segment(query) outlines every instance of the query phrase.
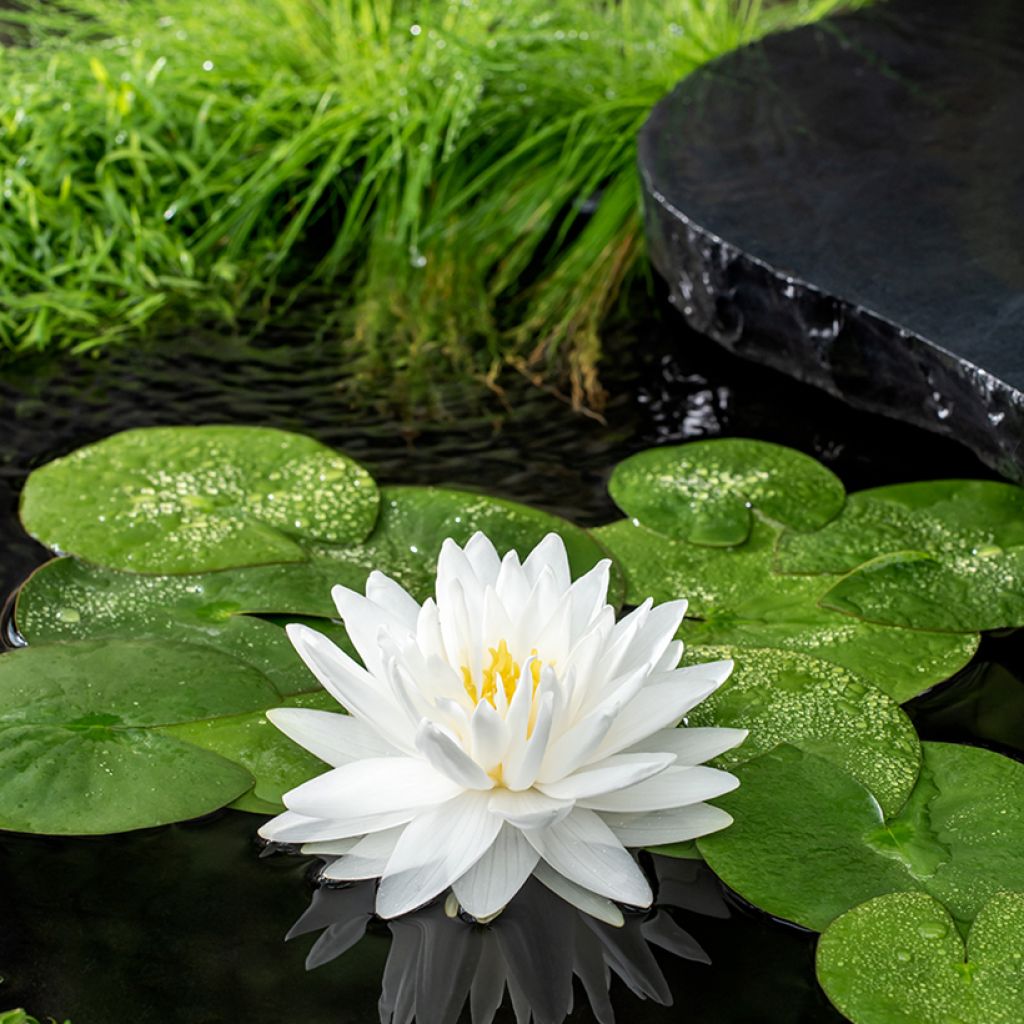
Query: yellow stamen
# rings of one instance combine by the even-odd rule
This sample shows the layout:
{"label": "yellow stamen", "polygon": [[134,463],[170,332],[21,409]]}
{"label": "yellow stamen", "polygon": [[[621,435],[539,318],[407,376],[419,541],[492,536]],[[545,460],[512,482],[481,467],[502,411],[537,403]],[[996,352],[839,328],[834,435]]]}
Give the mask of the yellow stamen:
{"label": "yellow stamen", "polygon": [[[506,700],[510,702],[516,691],[521,673],[521,667],[513,658],[507,644],[506,640],[502,639],[497,648],[489,648],[491,662],[481,671],[481,684],[478,690],[470,666],[462,666],[461,671],[464,687],[475,705],[485,700],[495,706],[498,684],[502,686]],[[530,665],[530,672],[534,693],[539,686],[542,664],[537,658],[537,651],[534,647],[530,654],[535,658]]]}

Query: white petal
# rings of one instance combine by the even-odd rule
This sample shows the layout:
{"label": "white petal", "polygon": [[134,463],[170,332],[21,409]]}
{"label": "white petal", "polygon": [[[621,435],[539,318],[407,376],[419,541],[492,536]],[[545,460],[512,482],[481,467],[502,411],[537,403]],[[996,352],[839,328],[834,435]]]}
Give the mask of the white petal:
{"label": "white petal", "polygon": [[518,829],[531,829],[547,827],[564,818],[572,811],[574,805],[572,800],[557,799],[531,789],[516,792],[506,789],[494,789],[489,805],[490,811]]}
{"label": "white petal", "polygon": [[673,640],[665,649],[664,653],[652,667],[652,674],[660,672],[673,670],[677,667],[684,652],[684,645],[682,641],[678,640]]}
{"label": "white petal", "polygon": [[379,675],[381,667],[378,637],[382,629],[398,639],[407,636],[411,629],[397,616],[359,593],[341,585],[332,588],[331,595],[345,626],[348,635],[370,674]]}
{"label": "white petal", "polygon": [[493,788],[494,782],[487,774],[453,738],[434,722],[424,720],[420,725],[416,739],[417,746],[424,757],[435,770],[462,788],[484,790]]}
{"label": "white petal", "polygon": [[511,790],[524,790],[533,785],[548,748],[554,715],[554,696],[550,693],[543,693],[537,703],[537,714],[532,734],[524,742],[512,735],[507,756],[503,766],[504,783]]}
{"label": "white petal", "polygon": [[422,759],[403,757],[365,759],[336,768],[291,790],[284,795],[284,802],[289,809],[304,816],[339,820],[439,804],[459,794],[463,787],[440,773]]}
{"label": "white petal", "polygon": [[592,763],[568,776],[553,782],[536,785],[539,790],[549,796],[562,799],[577,800],[592,797],[634,785],[655,775],[674,763],[675,757],[671,754],[620,754]]}
{"label": "white petal", "polygon": [[537,777],[542,782],[551,782],[559,780],[582,766],[603,758],[608,736],[617,726],[624,712],[636,699],[646,679],[645,670],[640,669],[616,686],[611,695],[602,701],[597,706],[550,743],[549,748]]}
{"label": "white petal", "polygon": [[505,721],[487,701],[481,701],[477,706],[470,720],[471,746],[472,758],[488,773],[494,771],[503,759],[509,742],[509,731]]}
{"label": "white petal", "polygon": [[484,591],[482,610],[482,625],[481,636],[484,644],[488,647],[497,648],[503,639],[509,644],[514,655],[517,647],[515,631],[510,618],[499,596],[494,588],[488,584]]}
{"label": "white petal", "polygon": [[603,813],[601,816],[624,845],[630,847],[648,846],[687,841],[728,827],[733,819],[727,812],[709,804],[697,803],[688,806],[644,813]]}
{"label": "white petal", "polygon": [[325,867],[319,874],[324,880],[343,881],[377,878],[383,873],[406,825],[393,828],[365,836],[348,852]]}
{"label": "white petal", "polygon": [[600,613],[606,603],[611,563],[610,559],[602,559],[589,571],[573,583],[570,589],[570,598],[572,610],[571,621],[571,637],[573,643],[584,634]]}
{"label": "white petal", "polygon": [[452,667],[459,669],[467,667],[473,680],[479,679],[482,671],[483,649],[477,617],[471,614],[465,590],[459,580],[449,580],[445,591],[441,592],[439,583],[438,613],[445,658]]}
{"label": "white petal", "polygon": [[501,560],[493,544],[484,533],[477,531],[469,540],[465,546],[464,553],[477,578],[486,585],[494,585],[497,581],[501,565]]}
{"label": "white petal", "polygon": [[517,552],[511,550],[503,557],[496,584],[496,590],[511,618],[518,621],[522,616],[530,596],[531,586],[522,568]]}
{"label": "white petal", "polygon": [[[560,589],[553,570],[548,566],[544,566],[541,570],[518,621],[518,635],[525,640],[539,636],[542,630],[552,618],[565,598],[564,590]],[[550,660],[549,653],[538,648],[542,658]]]}
{"label": "white petal", "polygon": [[421,605],[398,583],[383,573],[375,570],[369,574],[366,585],[366,597],[382,608],[396,619],[411,633],[415,633]]}
{"label": "white petal", "polygon": [[567,818],[547,828],[524,832],[525,836],[548,864],[566,878],[599,895],[631,905],[645,907],[651,904],[653,897],[649,884],[636,863],[597,813],[577,807]]}
{"label": "white petal", "polygon": [[655,776],[631,787],[585,799],[580,803],[594,810],[626,812],[644,812],[688,805],[720,796],[735,789],[739,784],[739,780],[729,773],[705,766],[685,767],[672,766]]}
{"label": "white petal", "polygon": [[417,813],[416,809],[398,810],[342,819],[314,818],[287,811],[261,826],[258,832],[265,840],[286,843],[307,843],[331,841],[361,836],[393,827],[408,821]]}
{"label": "white petal", "polygon": [[427,599],[424,603],[418,616],[415,636],[416,645],[426,659],[434,658],[445,659],[445,650],[440,625],[439,613],[436,603],[433,599]]}
{"label": "white petal", "polygon": [[275,708],[266,713],[267,719],[284,734],[317,757],[335,767],[363,758],[396,755],[398,751],[362,722],[349,715],[306,708]]}
{"label": "white petal", "polygon": [[528,728],[534,701],[532,667],[537,658],[530,655],[523,664],[517,684],[505,718],[510,742],[521,745],[526,741]]}
{"label": "white petal", "polygon": [[644,739],[630,749],[629,753],[643,753],[655,751],[669,752],[676,755],[676,764],[682,766],[704,763],[737,746],[747,737],[749,730],[720,727],[679,727],[662,730]]}
{"label": "white petal", "polygon": [[370,674],[319,632],[301,624],[291,624],[286,627],[287,635],[301,658],[325,688],[354,716],[362,720],[390,743],[407,752],[412,748],[413,730],[407,719],[380,684]]}
{"label": "white petal", "polygon": [[492,916],[506,906],[522,887],[538,863],[539,856],[517,829],[506,825],[501,830],[493,845],[473,867],[453,884],[453,890],[459,903],[469,914],[481,919]]}
{"label": "white petal", "polygon": [[571,577],[567,554],[564,542],[558,534],[549,532],[530,553],[522,565],[527,578],[531,584],[535,584],[545,568],[551,568],[558,590],[561,594],[570,588]]}
{"label": "white petal", "polygon": [[[684,715],[718,688],[732,669],[732,661],[725,661],[692,667],[701,669],[700,673],[692,673],[690,668],[676,670],[651,679],[618,715],[601,746],[598,756],[606,756],[620,752],[637,744],[647,736],[668,727],[677,725]],[[668,676],[671,682],[655,682]]]}
{"label": "white petal", "polygon": [[489,812],[487,794],[468,792],[446,804],[418,816],[406,827],[387,866],[378,890],[377,913],[384,918],[392,918],[412,910],[436,896],[468,871],[490,848],[502,826],[501,819]]}
{"label": "white petal", "polygon": [[563,900],[587,914],[614,927],[621,927],[625,922],[622,912],[613,902],[586,889],[567,879],[541,860],[534,869],[534,877]]}
{"label": "white petal", "polygon": [[436,590],[438,607],[443,610],[453,587],[458,587],[465,596],[470,608],[479,608],[482,600],[484,583],[477,575],[464,550],[457,545],[452,539],[448,538],[443,542],[438,559],[437,569]]}
{"label": "white petal", "polygon": [[568,595],[563,595],[557,602],[548,620],[540,624],[530,641],[530,649],[536,649],[543,660],[552,665],[564,665],[571,650],[572,633],[571,628],[572,603]]}
{"label": "white petal", "polygon": [[644,665],[650,668],[660,660],[667,650],[685,615],[687,604],[686,600],[674,600],[653,607],[642,627],[637,631],[628,649],[616,669],[617,673],[624,674]]}

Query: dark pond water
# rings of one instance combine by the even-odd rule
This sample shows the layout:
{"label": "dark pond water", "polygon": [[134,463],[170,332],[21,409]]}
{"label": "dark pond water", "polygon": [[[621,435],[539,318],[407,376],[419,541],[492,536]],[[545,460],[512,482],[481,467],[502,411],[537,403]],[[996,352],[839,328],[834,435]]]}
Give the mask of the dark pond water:
{"label": "dark pond water", "polygon": [[[833,468],[851,489],[908,479],[992,475],[958,444],[850,410],[825,395],[721,352],[666,315],[617,338],[605,382],[613,394],[603,423],[573,413],[565,404],[523,384],[507,394],[507,409],[449,393],[447,423],[415,427],[384,413],[354,412],[337,388],[338,365],[330,347],[301,332],[259,346],[217,337],[194,337],[93,363],[51,362],[7,371],[0,386],[0,419],[6,433],[0,462],[0,586],[7,595],[46,554],[21,532],[16,517],[17,494],[30,468],[116,430],[142,425],[219,422],[267,424],[312,434],[362,460],[381,482],[453,484],[511,497],[591,525],[617,517],[604,489],[609,470],[623,456],[654,444],[721,435],[757,437],[803,448]],[[202,821],[97,840],[0,836],[0,1009],[16,1005],[75,1024],[285,1024],[369,1024],[377,1020],[385,962],[396,1021],[406,1021],[414,993],[423,1024],[443,1023],[445,993],[460,991],[476,956],[458,923],[434,918],[409,924],[389,957],[390,933],[378,923],[346,954],[307,973],[304,961],[317,935],[283,939],[311,900],[310,858],[257,855],[254,816],[225,812]],[[814,984],[814,936],[774,922],[722,891],[712,879],[692,868],[690,877],[663,887],[676,895],[666,913],[707,955],[710,965],[659,951],[653,974],[645,941],[596,957],[598,979],[609,957],[636,987],[676,1003],[673,1011],[635,997],[621,980],[612,984],[611,1001],[621,1022],[689,1020],[697,1024],[824,1024],[841,1020]],[[1024,731],[1024,646],[1019,635],[987,640],[972,667],[909,707],[924,737],[980,743],[1020,756]],[[515,931],[507,942],[532,952],[536,975],[527,993],[541,1022],[548,1024],[569,950],[587,960],[572,931],[528,907],[548,945],[531,946]],[[572,1021],[596,1020],[578,983]],[[349,926],[338,918],[333,940]]]}

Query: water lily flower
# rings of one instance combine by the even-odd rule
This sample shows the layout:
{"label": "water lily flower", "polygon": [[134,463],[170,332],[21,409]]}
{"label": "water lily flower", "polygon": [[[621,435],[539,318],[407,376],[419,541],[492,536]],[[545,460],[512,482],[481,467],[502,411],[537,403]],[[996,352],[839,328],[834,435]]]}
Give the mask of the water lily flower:
{"label": "water lily flower", "polygon": [[676,728],[687,712],[716,689],[732,671],[730,660],[679,668],[683,644],[673,638],[685,613],[685,601],[645,602],[618,622],[607,600],[610,564],[606,559],[573,583],[562,538],[547,535],[522,562],[514,550],[500,557],[493,544],[479,532],[463,548],[446,539],[437,562],[436,599],[420,604],[396,582],[376,571],[368,576],[365,596],[339,585],[331,592],[362,666],[311,627],[290,625],[287,633],[306,665],[349,714],[297,708],[276,709],[267,716],[285,734],[334,768],[284,794],[285,811],[259,830],[266,840],[302,844],[305,852],[337,857],[322,871],[325,880],[379,879],[376,910],[385,919],[409,912],[451,888],[464,910],[482,920],[497,914],[532,876],[569,902],[604,921],[622,923],[618,903],[646,908],[653,898],[649,884],[627,848],[688,840],[730,825],[729,814],[705,802],[736,788],[736,777],[701,763],[742,742],[745,731],[725,728]]}

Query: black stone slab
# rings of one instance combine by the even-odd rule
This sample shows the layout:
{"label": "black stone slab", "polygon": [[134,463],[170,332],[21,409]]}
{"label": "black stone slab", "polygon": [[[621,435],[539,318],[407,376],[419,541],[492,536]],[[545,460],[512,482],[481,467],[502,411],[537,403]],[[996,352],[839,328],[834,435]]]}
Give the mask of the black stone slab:
{"label": "black stone slab", "polygon": [[925,426],[964,442],[992,467],[1015,480],[1024,481],[1024,4],[1019,0],[893,0],[747,46],[692,75],[655,108],[639,139],[651,255],[690,324],[735,351],[829,390],[856,405]]}

